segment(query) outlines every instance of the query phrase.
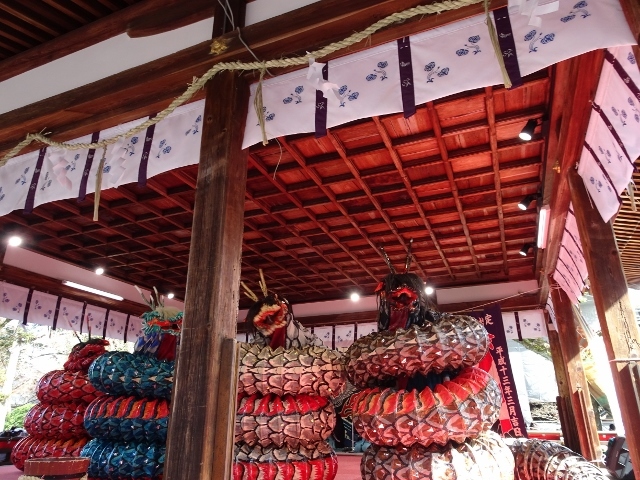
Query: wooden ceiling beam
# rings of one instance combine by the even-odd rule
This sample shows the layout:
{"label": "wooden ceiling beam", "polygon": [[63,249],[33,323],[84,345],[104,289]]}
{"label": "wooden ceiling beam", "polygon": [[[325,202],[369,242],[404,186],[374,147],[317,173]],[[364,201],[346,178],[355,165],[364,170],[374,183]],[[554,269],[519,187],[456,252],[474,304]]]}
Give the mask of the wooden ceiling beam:
{"label": "wooden ceiling beam", "polygon": [[[280,215],[272,214],[271,216],[285,228],[304,243],[308,247],[315,251],[317,255],[329,264],[335,266],[336,270],[343,274],[345,278],[349,279],[356,287],[359,283],[355,280],[336,264],[319,249],[312,244],[309,239],[302,237],[294,226],[288,225],[285,218]],[[247,198],[261,208],[266,212],[269,212],[269,207],[258,200],[252,198],[250,193],[247,190],[246,194]],[[249,160],[253,161],[251,154],[249,156]],[[339,242],[338,245],[342,245]],[[342,247],[343,250],[346,247]]]}
{"label": "wooden ceiling beam", "polygon": [[[364,264],[356,257],[354,253],[350,252],[347,248],[343,246],[341,240],[336,235],[332,233],[328,227],[318,220],[316,214],[309,209],[304,207],[302,203],[299,199],[291,194],[287,193],[280,183],[269,175],[261,161],[251,154],[249,154],[249,161],[254,167],[263,171],[266,178],[274,185],[283,189],[282,193],[286,195],[307,217],[319,227],[357,263],[368,273],[374,278],[377,278],[375,273],[370,268]],[[272,209],[270,209],[272,217],[275,217]],[[257,203],[256,199],[252,198],[253,203]]]}
{"label": "wooden ceiling beam", "polygon": [[468,247],[471,254],[477,275],[480,276],[480,269],[476,258],[473,244],[471,240],[462,203],[458,194],[458,188],[454,176],[446,145],[442,137],[440,122],[437,111],[435,109],[433,102],[428,102],[427,107],[428,115],[432,125],[433,130],[435,134],[439,149],[451,189],[451,193],[453,197],[467,240]]}
{"label": "wooden ceiling beam", "polygon": [[412,183],[405,170],[400,156],[392,143],[391,138],[379,117],[373,117],[377,130],[382,139],[396,169],[401,178],[403,185],[410,197],[418,214],[432,241],[433,245],[436,249],[449,273],[452,279],[455,279],[452,271],[430,223],[414,189]]}
{"label": "wooden ceiling beam", "polygon": [[[212,16],[212,12],[202,8],[203,1],[197,0],[186,2],[179,0],[163,0],[161,7],[156,0],[142,0],[134,4],[111,14],[89,23],[79,11],[68,5],[64,7],[57,0],[54,7],[73,17],[78,22],[87,24],[61,36],[63,30],[51,28],[50,23],[37,15],[35,26],[56,38],[50,41],[22,24],[12,27],[24,29],[24,33],[43,43],[4,61],[0,62],[0,82],[42,65],[126,32],[130,24],[135,28],[136,22],[157,15],[158,10],[169,9],[174,15],[178,13],[183,16],[198,10],[200,14],[196,21]],[[16,5],[15,0],[2,0],[0,7],[18,18],[26,24],[32,24],[32,15],[23,13]],[[34,5],[38,2],[30,2],[29,6]],[[0,23],[6,23],[2,19],[0,15]],[[97,17],[99,12],[94,13]]]}
{"label": "wooden ceiling beam", "polygon": [[489,133],[491,149],[491,154],[495,189],[495,193],[500,234],[502,245],[502,250],[505,274],[508,274],[508,266],[506,246],[505,235],[504,216],[502,202],[502,195],[500,171],[500,159],[497,146],[497,131],[495,113],[495,109],[493,93],[493,88],[490,86],[485,88],[485,102],[488,122],[489,124]]}

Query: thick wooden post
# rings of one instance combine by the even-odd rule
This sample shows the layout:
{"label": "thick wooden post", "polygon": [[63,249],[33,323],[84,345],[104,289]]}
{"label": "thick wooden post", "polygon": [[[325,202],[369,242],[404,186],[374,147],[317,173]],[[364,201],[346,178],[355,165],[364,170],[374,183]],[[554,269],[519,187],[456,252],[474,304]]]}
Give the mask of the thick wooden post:
{"label": "thick wooden post", "polygon": [[557,405],[559,414],[564,443],[567,447],[575,451],[580,450],[580,446],[575,419],[572,408],[569,384],[567,377],[567,366],[564,361],[562,354],[559,336],[556,330],[548,329],[548,336],[550,348],[558,389]]}
{"label": "thick wooden post", "polygon": [[604,223],[600,215],[592,205],[582,180],[574,169],[569,175],[572,202],[588,272],[591,292],[593,296],[608,357],[610,362],[616,393],[620,407],[628,445],[633,465],[640,465],[640,407],[635,391],[639,387],[632,371],[636,364],[625,360],[636,357],[640,362],[640,336],[633,309],[628,296],[628,289],[611,223]]}
{"label": "thick wooden post", "polygon": [[222,381],[233,367],[222,353],[226,339],[235,339],[238,308],[245,190],[247,166],[247,153],[240,150],[248,100],[248,87],[245,81],[232,72],[222,72],[208,83],[204,115],[201,152],[194,211],[185,302],[185,313],[174,383],[164,476],[165,480],[221,480],[229,477],[230,459],[226,457],[227,448],[225,435],[236,415],[217,414],[219,404],[224,405],[223,413],[235,406],[236,386]]}
{"label": "thick wooden post", "polygon": [[589,460],[600,460],[602,455],[599,443],[593,408],[589,394],[587,380],[582,364],[578,337],[574,317],[573,307],[566,293],[558,287],[557,283],[550,279],[552,299],[555,313],[561,352],[566,368],[566,375],[571,403],[578,434],[581,454]]}

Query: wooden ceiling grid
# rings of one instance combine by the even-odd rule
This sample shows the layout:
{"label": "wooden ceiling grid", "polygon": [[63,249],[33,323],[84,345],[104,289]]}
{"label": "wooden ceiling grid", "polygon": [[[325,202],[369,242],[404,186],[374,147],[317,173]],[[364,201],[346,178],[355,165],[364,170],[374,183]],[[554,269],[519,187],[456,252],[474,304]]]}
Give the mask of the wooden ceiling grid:
{"label": "wooden ceiling grid", "polygon": [[36,0],[27,2],[15,0],[0,0],[0,61],[6,59],[49,41],[129,6],[141,0]]}
{"label": "wooden ceiling grid", "polygon": [[[523,244],[535,241],[537,216],[535,205],[523,213],[516,205],[524,196],[539,191],[543,170],[544,139],[538,131],[531,142],[522,142],[516,137],[527,119],[541,117],[548,109],[550,81],[546,70],[527,78],[524,87],[510,91],[496,87],[467,92],[419,106],[415,115],[407,119],[401,114],[364,119],[329,130],[328,135],[317,140],[313,134],[294,135],[249,149],[242,269],[242,277],[255,286],[259,268],[264,269],[269,284],[294,302],[342,298],[354,289],[369,295],[388,270],[378,247],[382,244],[398,269],[404,264],[410,238],[414,238],[414,272],[436,287],[536,278],[534,255],[523,257],[518,253]],[[4,233],[17,229],[27,236],[27,248],[86,267],[104,266],[111,277],[184,295],[197,171],[195,164],[148,179],[146,187],[132,184],[101,192],[99,222],[92,222],[92,194],[83,201],[67,200],[40,205],[29,216],[17,211],[0,218],[0,226]]]}

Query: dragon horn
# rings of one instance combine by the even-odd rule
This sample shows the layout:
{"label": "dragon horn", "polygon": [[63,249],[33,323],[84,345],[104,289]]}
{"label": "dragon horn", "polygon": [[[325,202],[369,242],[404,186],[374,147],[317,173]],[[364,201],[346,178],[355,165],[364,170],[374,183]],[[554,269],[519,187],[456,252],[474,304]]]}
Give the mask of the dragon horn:
{"label": "dragon horn", "polygon": [[134,286],[141,296],[141,297],[146,305],[148,305],[152,310],[154,309],[153,304],[151,297],[148,300],[145,296],[142,290],[136,285],[134,285]]}
{"label": "dragon horn", "polygon": [[249,288],[243,281],[239,282],[245,291],[245,295],[249,298],[255,302],[258,302],[259,300],[256,294],[251,290]]}
{"label": "dragon horn", "polygon": [[407,257],[405,264],[405,272],[403,273],[408,273],[412,260],[412,250],[413,238],[411,238],[409,242],[409,245]]}
{"label": "dragon horn", "polygon": [[383,246],[381,245],[380,244],[379,248],[382,253],[384,259],[392,274],[396,274],[396,271],[392,264],[390,259]]}
{"label": "dragon horn", "polygon": [[262,268],[261,270],[260,268],[259,270],[260,278],[261,279],[259,283],[260,287],[265,298],[266,297],[268,296],[268,291]]}

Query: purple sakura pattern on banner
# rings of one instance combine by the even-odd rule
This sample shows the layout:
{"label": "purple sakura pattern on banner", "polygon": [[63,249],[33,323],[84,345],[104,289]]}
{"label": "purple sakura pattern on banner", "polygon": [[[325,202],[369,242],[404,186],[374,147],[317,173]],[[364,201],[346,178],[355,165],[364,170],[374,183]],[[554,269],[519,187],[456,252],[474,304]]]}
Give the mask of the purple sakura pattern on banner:
{"label": "purple sakura pattern on banner", "polygon": [[383,81],[388,78],[386,70],[385,70],[388,66],[388,61],[382,61],[377,63],[377,69],[374,68],[373,71],[374,73],[367,75],[366,80],[371,81],[376,80],[380,74],[380,80]]}
{"label": "purple sakura pattern on banner", "polygon": [[536,52],[538,51],[538,47],[535,43],[540,42],[543,46],[555,40],[555,33],[544,34],[534,29],[524,36],[524,40],[529,42],[529,53]]}
{"label": "purple sakura pattern on banner", "polygon": [[436,77],[443,77],[449,75],[449,67],[442,68],[436,65],[433,61],[424,66],[424,70],[427,74],[427,83],[433,83]]}
{"label": "purple sakura pattern on banner", "polygon": [[576,14],[580,14],[581,18],[586,18],[592,15],[585,9],[588,5],[587,1],[580,1],[574,5],[572,9],[567,16],[561,18],[562,23],[566,23],[576,18]]}
{"label": "purple sakura pattern on banner", "polygon": [[461,56],[465,56],[471,51],[475,55],[481,52],[480,46],[476,44],[482,39],[479,35],[475,35],[468,38],[468,42],[471,44],[465,44],[463,48],[456,50],[456,55]]}

